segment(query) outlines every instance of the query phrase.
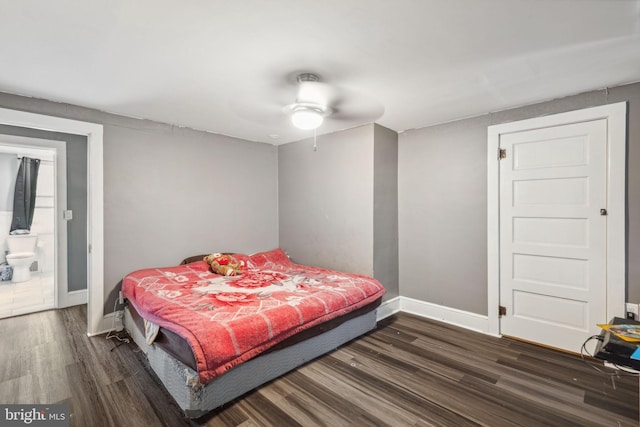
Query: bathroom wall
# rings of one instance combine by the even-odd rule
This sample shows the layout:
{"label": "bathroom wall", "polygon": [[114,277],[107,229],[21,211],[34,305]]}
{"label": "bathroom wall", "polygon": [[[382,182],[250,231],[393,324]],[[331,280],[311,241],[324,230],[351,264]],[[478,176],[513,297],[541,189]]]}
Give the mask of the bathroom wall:
{"label": "bathroom wall", "polygon": [[5,257],[5,253],[7,249],[6,244],[6,238],[9,234],[9,230],[12,218],[13,195],[16,176],[18,169],[18,163],[16,159],[16,154],[10,153],[0,153],[0,263],[6,261]]}
{"label": "bathroom wall", "polygon": [[[38,262],[37,266],[39,271],[46,273],[54,273],[54,213],[53,208],[55,177],[53,163],[53,151],[49,150],[34,149],[6,146],[0,146],[0,262],[5,262],[5,255],[8,250],[6,240],[9,234],[13,213],[13,196],[16,178],[19,166],[18,156],[25,156],[41,159],[38,175],[38,179],[36,203],[31,231],[38,235],[38,245],[37,252]],[[0,137],[0,145],[4,141]]]}
{"label": "bathroom wall", "polygon": [[12,180],[15,182],[15,178],[18,170],[18,165],[15,154],[7,153],[0,153],[0,212],[8,211],[12,209],[13,192],[13,188],[11,184]]}
{"label": "bathroom wall", "polygon": [[38,265],[38,270],[44,273],[53,273],[55,268],[55,241],[54,237],[55,221],[54,199],[55,177],[55,168],[52,160],[41,160],[38,175],[38,179],[36,195],[36,203],[31,231],[38,235],[37,253]]}

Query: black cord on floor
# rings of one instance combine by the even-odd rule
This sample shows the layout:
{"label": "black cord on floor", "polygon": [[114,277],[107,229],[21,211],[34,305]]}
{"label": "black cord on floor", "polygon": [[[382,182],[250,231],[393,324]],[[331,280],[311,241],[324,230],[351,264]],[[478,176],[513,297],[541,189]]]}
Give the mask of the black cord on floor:
{"label": "black cord on floor", "polygon": [[627,367],[621,366],[614,363],[610,362],[614,369],[615,368],[614,372],[608,372],[603,370],[592,364],[586,359],[585,360],[585,355],[591,358],[595,357],[587,351],[586,345],[592,340],[603,341],[603,337],[600,335],[593,335],[586,339],[582,345],[580,353],[582,360],[590,366],[595,370],[603,374],[611,377],[632,376],[636,377],[640,376],[640,372]]}

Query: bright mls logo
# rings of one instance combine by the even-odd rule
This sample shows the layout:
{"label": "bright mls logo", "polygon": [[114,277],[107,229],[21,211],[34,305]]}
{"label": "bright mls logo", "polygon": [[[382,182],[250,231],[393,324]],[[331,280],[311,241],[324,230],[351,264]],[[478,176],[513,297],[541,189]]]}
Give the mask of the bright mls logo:
{"label": "bright mls logo", "polygon": [[69,418],[70,413],[68,404],[60,404],[58,405],[0,405],[0,427],[19,426],[23,426],[27,425],[32,426],[51,427],[67,427],[70,425]]}

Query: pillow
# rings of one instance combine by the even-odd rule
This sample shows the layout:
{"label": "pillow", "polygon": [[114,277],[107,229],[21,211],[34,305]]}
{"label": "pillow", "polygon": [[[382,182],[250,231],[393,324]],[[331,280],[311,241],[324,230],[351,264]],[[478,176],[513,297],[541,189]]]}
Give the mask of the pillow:
{"label": "pillow", "polygon": [[211,266],[212,271],[217,274],[227,276],[233,276],[242,274],[244,266],[244,261],[239,261],[231,255],[227,254],[214,253],[207,256],[203,259]]}

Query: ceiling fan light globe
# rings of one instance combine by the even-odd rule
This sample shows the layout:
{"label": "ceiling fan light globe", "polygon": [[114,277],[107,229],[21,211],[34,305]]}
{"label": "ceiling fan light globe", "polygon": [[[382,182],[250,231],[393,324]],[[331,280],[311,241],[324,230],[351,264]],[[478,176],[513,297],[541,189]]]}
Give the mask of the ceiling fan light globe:
{"label": "ceiling fan light globe", "polygon": [[291,120],[294,126],[300,129],[305,130],[310,130],[318,128],[323,122],[324,117],[320,111],[310,108],[301,108],[294,111],[291,116]]}

